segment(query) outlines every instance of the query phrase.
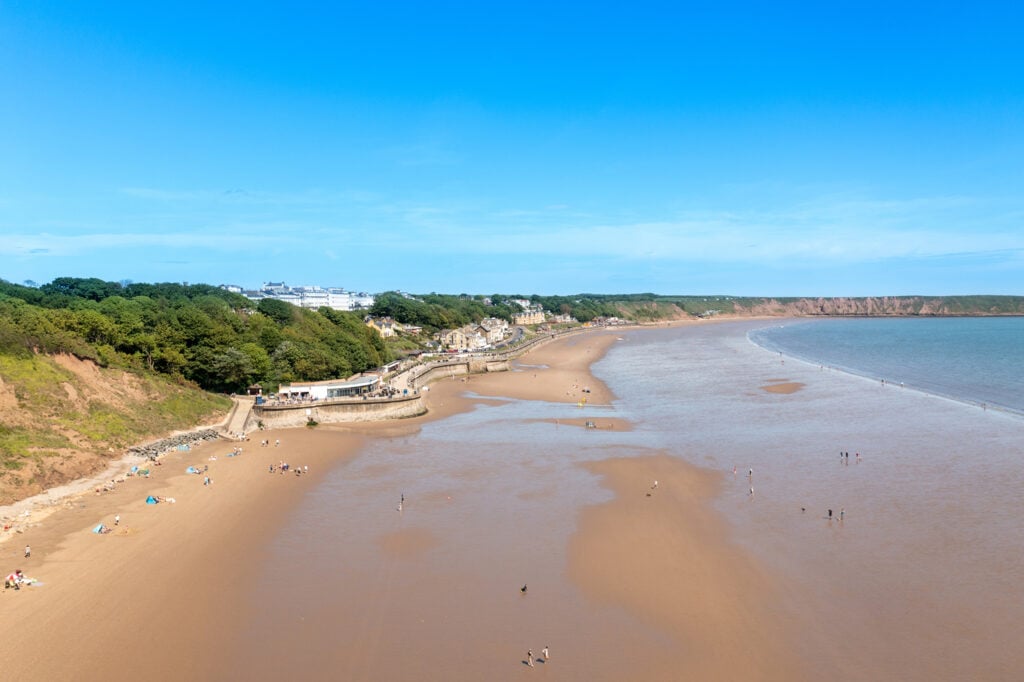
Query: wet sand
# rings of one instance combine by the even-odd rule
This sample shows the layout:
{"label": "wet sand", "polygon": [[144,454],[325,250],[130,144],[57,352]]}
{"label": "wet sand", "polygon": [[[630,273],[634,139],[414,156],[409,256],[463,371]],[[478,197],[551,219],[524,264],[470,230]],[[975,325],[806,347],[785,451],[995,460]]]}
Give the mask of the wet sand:
{"label": "wet sand", "polygon": [[585,508],[569,549],[569,575],[595,602],[612,604],[624,608],[671,638],[677,648],[672,661],[635,660],[633,679],[656,680],[698,679],[787,680],[800,679],[800,666],[789,645],[790,634],[776,622],[782,597],[771,579],[748,555],[727,541],[730,531],[720,516],[711,510],[709,503],[720,491],[721,474],[696,470],[678,459],[662,454],[653,456],[604,460],[587,465],[616,495],[612,502]]}
{"label": "wet sand", "polygon": [[[206,443],[187,452],[174,452],[164,457],[149,478],[131,477],[104,495],[87,493],[71,499],[44,520],[0,545],[5,574],[19,568],[40,584],[3,592],[0,613],[0,649],[6,678],[24,680],[128,680],[144,673],[150,680],[211,679],[225,635],[239,628],[238,614],[268,538],[275,536],[289,512],[328,470],[365,452],[367,439],[414,435],[423,421],[436,420],[470,408],[475,403],[462,395],[467,388],[480,394],[515,395],[501,383],[524,387],[518,372],[433,384],[426,397],[430,411],[426,417],[398,422],[260,432],[243,446],[242,455],[229,458],[233,443]],[[523,391],[533,398],[554,401],[579,399],[585,388],[604,401],[611,399],[608,390],[585,371],[609,343],[587,336],[545,345],[530,354],[537,362],[567,363],[547,373],[551,380],[534,382]],[[431,545],[430,533],[410,533],[383,539],[382,548],[398,557],[420,551]],[[311,469],[307,475],[268,473],[268,466],[284,461]],[[212,485],[203,486],[203,476],[183,473],[188,465],[207,466]],[[149,494],[175,499],[173,503],[144,504]],[[102,522],[114,530],[101,536],[90,530]],[[32,558],[20,558],[25,544],[32,546]],[[260,447],[262,438],[269,438],[271,447]]]}
{"label": "wet sand", "polygon": [[783,394],[792,394],[802,389],[806,385],[799,382],[780,381],[779,383],[773,383],[764,385],[760,387],[763,390],[770,393]]}
{"label": "wet sand", "polygon": [[[173,680],[386,679],[505,680],[532,673],[567,680],[802,679],[789,620],[778,617],[780,592],[774,578],[730,541],[730,528],[711,507],[723,484],[722,474],[696,468],[663,452],[591,443],[598,460],[579,464],[529,452],[529,443],[500,442],[491,453],[450,453],[422,439],[423,426],[512,400],[609,406],[616,396],[588,370],[619,339],[616,333],[600,332],[552,342],[528,354],[511,372],[438,381],[427,394],[429,416],[400,422],[259,433],[239,457],[226,457],[232,445],[209,445],[167,457],[150,480],[133,479],[104,496],[86,496],[13,542],[0,545],[0,558],[45,583],[0,597],[4,675],[18,680]],[[575,416],[533,426],[558,429],[565,422],[580,439],[629,430],[622,421],[607,431],[581,428]],[[344,514],[324,519],[316,513],[316,495],[341,502]],[[309,475],[267,473],[280,460],[310,468]],[[100,536],[89,531],[97,522],[111,523],[116,512],[122,519],[117,533]],[[209,465],[212,486],[183,471],[190,464]],[[526,666],[526,648],[537,654],[551,644],[551,661]],[[149,493],[176,498],[175,504],[144,505]],[[32,559],[16,559],[25,541],[33,545]],[[260,438],[281,439],[281,447],[260,448]],[[398,511],[398,491],[415,490]]]}

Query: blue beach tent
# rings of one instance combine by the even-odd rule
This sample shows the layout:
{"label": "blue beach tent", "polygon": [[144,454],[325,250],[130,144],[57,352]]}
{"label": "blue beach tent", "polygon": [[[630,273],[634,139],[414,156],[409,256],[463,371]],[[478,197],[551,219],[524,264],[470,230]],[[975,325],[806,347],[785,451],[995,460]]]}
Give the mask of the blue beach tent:
{"label": "blue beach tent", "polygon": [[148,496],[146,500],[146,504],[156,504],[159,502],[158,501],[154,496],[150,495],[151,496]]}
{"label": "blue beach tent", "polygon": [[104,524],[100,522],[92,531],[92,532],[98,534],[102,533],[103,527],[104,529]]}

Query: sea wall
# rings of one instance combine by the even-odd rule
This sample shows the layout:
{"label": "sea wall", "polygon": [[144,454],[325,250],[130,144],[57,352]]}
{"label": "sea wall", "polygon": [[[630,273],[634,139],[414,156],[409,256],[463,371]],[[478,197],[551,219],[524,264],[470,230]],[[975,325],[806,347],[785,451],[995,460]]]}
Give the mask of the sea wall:
{"label": "sea wall", "polygon": [[251,431],[258,427],[260,423],[266,428],[287,428],[304,426],[311,420],[321,423],[347,423],[407,418],[424,414],[427,410],[419,394],[388,399],[342,400],[332,402],[322,401],[284,405],[266,405],[253,407],[250,418],[246,425],[246,431]]}
{"label": "sea wall", "polygon": [[510,370],[510,361],[502,356],[494,358],[473,358],[456,361],[445,361],[429,364],[416,369],[411,374],[409,378],[409,385],[418,388],[437,380],[470,374],[506,371]]}

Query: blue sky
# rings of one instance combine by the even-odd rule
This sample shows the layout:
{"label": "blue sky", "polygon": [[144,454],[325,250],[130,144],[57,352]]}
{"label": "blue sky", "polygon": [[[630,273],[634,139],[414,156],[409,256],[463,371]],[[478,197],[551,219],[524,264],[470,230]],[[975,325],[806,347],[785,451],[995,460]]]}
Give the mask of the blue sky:
{"label": "blue sky", "polygon": [[269,280],[377,291],[552,294],[585,292],[793,296],[1024,293],[1024,10],[1019,3],[562,3],[277,3],[91,3],[5,0],[0,9],[0,278],[16,282],[68,276],[256,285]]}

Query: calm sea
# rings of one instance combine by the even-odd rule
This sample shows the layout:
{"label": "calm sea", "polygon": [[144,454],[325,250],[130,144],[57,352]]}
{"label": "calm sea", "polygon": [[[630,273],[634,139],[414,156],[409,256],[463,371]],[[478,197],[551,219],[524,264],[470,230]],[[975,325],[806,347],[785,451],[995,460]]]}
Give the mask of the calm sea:
{"label": "calm sea", "polygon": [[[514,400],[484,401],[475,410],[425,425],[407,436],[372,440],[363,454],[331,471],[269,543],[246,627],[239,631],[238,652],[227,660],[236,679],[269,679],[512,680],[523,674],[522,648],[551,644],[564,679],[629,680],[633,661],[669,656],[685,678],[686,659],[676,643],[623,606],[584,594],[566,576],[566,552],[580,508],[608,501],[610,494],[580,462],[663,452],[720,474],[721,490],[714,507],[730,522],[730,539],[748,551],[777,583],[785,603],[766,628],[784,627],[811,680],[1024,680],[1019,624],[1024,621],[1024,522],[1018,508],[1024,484],[1021,382],[1022,318],[785,322],[745,321],[626,332],[593,370],[618,396],[612,406],[584,406]],[[629,432],[559,426],[557,418],[628,418],[635,426]],[[789,395],[763,390],[784,381],[800,388]],[[828,509],[846,514],[842,522],[828,519]],[[530,598],[521,600],[519,585],[529,582]]]}
{"label": "calm sea", "polygon": [[748,337],[760,346],[813,363],[826,365],[864,376],[907,386],[950,398],[1024,414],[1024,317],[1001,318],[950,318],[838,319],[790,322],[751,331]]}

